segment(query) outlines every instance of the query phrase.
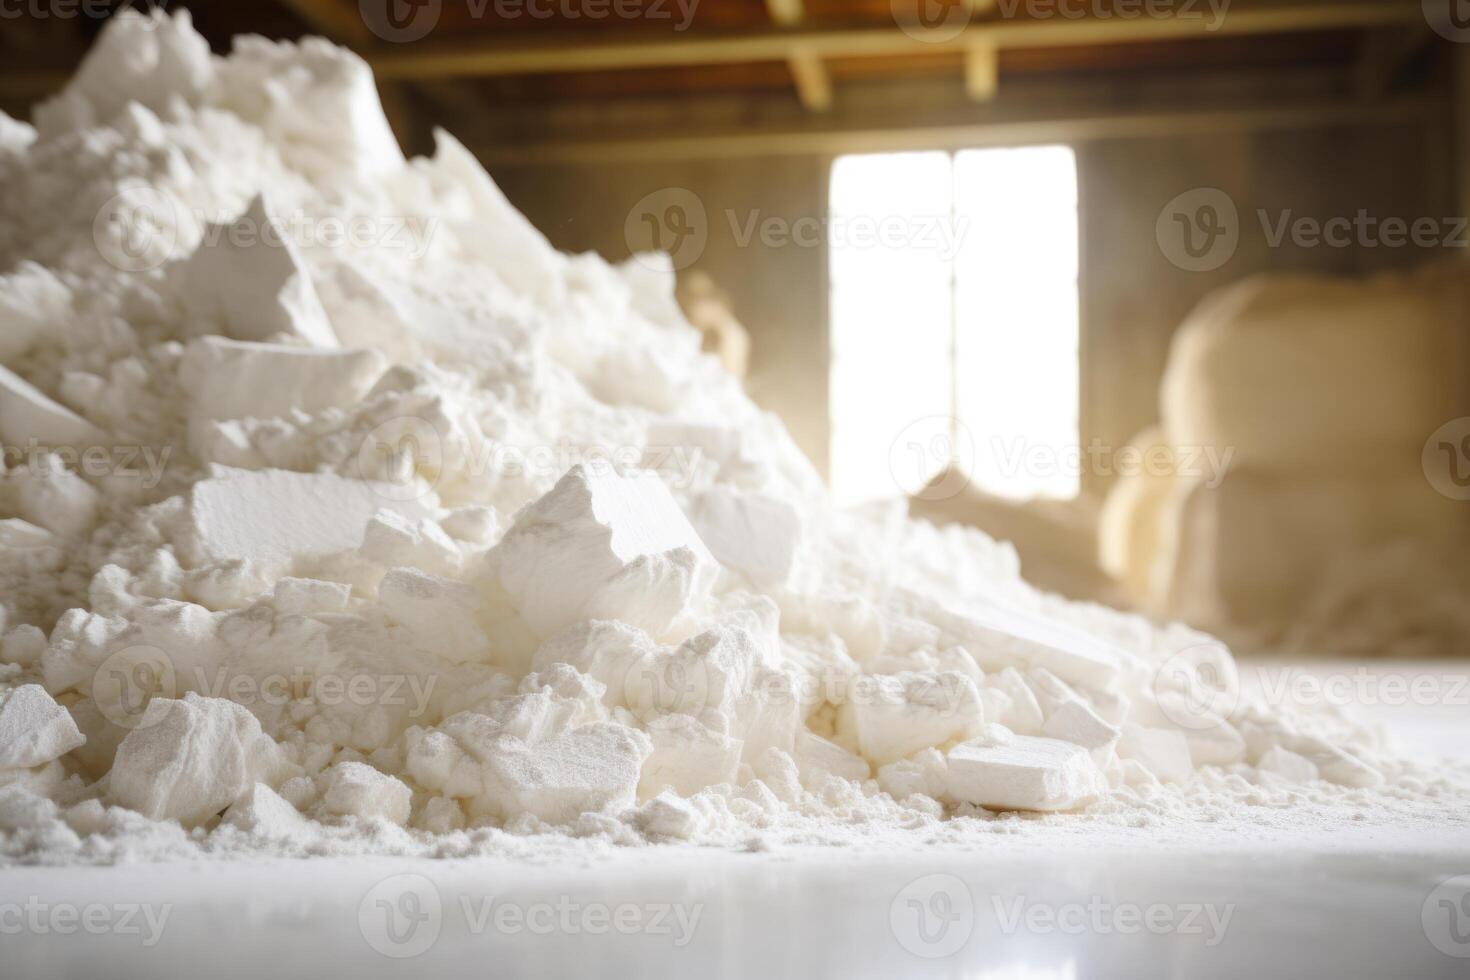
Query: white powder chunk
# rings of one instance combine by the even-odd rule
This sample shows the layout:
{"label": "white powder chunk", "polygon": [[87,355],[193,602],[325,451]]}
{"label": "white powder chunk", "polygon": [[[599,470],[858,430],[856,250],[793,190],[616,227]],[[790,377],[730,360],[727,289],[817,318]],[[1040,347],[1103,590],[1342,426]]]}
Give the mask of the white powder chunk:
{"label": "white powder chunk", "polygon": [[[639,609],[655,614],[647,624],[657,630],[667,624],[666,613],[682,608],[695,588],[701,564],[714,561],[662,482],[653,474],[629,478],[579,465],[564,475],[550,492],[521,512],[491,556],[494,573],[531,630],[544,637],[571,623],[584,618],[625,618],[638,610],[603,608],[601,617],[590,616],[587,610],[607,592],[612,593],[610,607],[644,598]],[[605,615],[619,610],[624,616]]]}
{"label": "white powder chunk", "polygon": [[259,721],[246,708],[225,699],[200,697],[190,691],[182,700],[153,699],[136,728],[120,744],[111,774],[110,791],[115,801],[156,820],[176,819],[188,826],[203,823],[241,798],[256,781],[272,782],[286,769],[279,747],[262,731]]}
{"label": "white powder chunk", "polygon": [[795,509],[783,501],[762,494],[744,493],[722,486],[714,488],[700,497],[691,514],[692,524],[715,558],[722,564],[746,575],[754,582],[763,585],[776,585],[785,581],[790,572],[801,537],[801,520]]}
{"label": "white powder chunk", "polygon": [[458,662],[481,659],[487,651],[488,642],[476,619],[478,596],[470,586],[408,568],[394,568],[386,574],[378,588],[378,599],[388,616],[408,629],[421,647]]}
{"label": "white powder chunk", "polygon": [[280,840],[309,837],[312,823],[290,803],[264,783],[256,783],[225,812],[223,823],[260,837]]}
{"label": "white powder chunk", "polygon": [[330,408],[345,408],[360,402],[387,368],[386,359],[376,351],[361,349],[316,349],[206,337],[190,342],[180,364],[180,383],[190,399],[190,412],[197,419],[217,420],[247,418],[266,419],[286,416],[295,411],[314,413]]}
{"label": "white powder chunk", "polygon": [[673,714],[660,717],[649,723],[647,732],[652,744],[652,750],[643,766],[639,787],[640,797],[649,798],[669,788],[686,797],[709,786],[724,783],[735,784],[743,746],[741,740],[713,731],[697,719],[687,715]]}
{"label": "white powder chunk", "polygon": [[367,522],[380,508],[389,507],[416,519],[427,514],[417,501],[395,501],[391,494],[373,485],[331,474],[301,473],[274,469],[255,472],[219,468],[218,475],[194,485],[189,515],[194,539],[203,559],[241,559],[262,562],[285,562],[297,557],[323,556],[359,548]]}
{"label": "white powder chunk", "polygon": [[1085,748],[1058,739],[1018,736],[1007,744],[966,743],[954,747],[947,755],[947,792],[953,799],[993,809],[1053,811],[1076,809],[1101,795],[1107,790],[1106,780]]}
{"label": "white powder chunk", "polygon": [[550,822],[562,823],[574,820],[579,814],[629,806],[634,802],[643,764],[653,749],[648,736],[638,730],[611,723],[595,723],[539,743],[529,744],[507,737],[487,762],[487,782],[492,784],[491,792],[510,819],[526,813]]}
{"label": "white powder chunk", "polygon": [[284,577],[276,581],[273,594],[273,602],[277,611],[283,614],[294,614],[303,615],[322,612],[341,612],[347,608],[351,599],[351,586],[342,583],[300,578]]}
{"label": "white powder chunk", "polygon": [[78,449],[103,445],[107,437],[97,427],[71,410],[53,400],[27,381],[7,368],[0,366],[0,437],[7,445],[21,447],[36,444],[42,447],[70,447]]}
{"label": "white powder chunk", "polygon": [[337,347],[338,343],[289,232],[269,212],[263,195],[257,195],[235,222],[211,227],[195,253],[171,269],[185,312],[196,333],[217,334],[246,341],[269,341],[286,335],[316,347]]}
{"label": "white powder chunk", "polygon": [[1121,758],[1135,761],[1161,782],[1186,782],[1194,772],[1188,741],[1181,731],[1142,727],[1130,725],[1124,727],[1117,746],[1118,754]]}
{"label": "white powder chunk", "polygon": [[69,713],[53,699],[39,684],[29,684],[0,692],[0,770],[31,768],[49,763],[83,744],[85,740]]}
{"label": "white powder chunk", "polygon": [[950,671],[939,673],[907,672],[895,675],[868,675],[856,682],[850,700],[842,706],[842,728],[851,734],[861,755],[875,765],[884,765],[929,747],[936,747],[972,736],[984,722],[983,710],[977,690],[969,678],[957,672]]}
{"label": "white powder chunk", "polygon": [[411,790],[402,781],[363,763],[348,761],[336,764],[322,776],[325,787],[322,798],[326,811],[335,815],[360,817],[365,819],[380,818],[400,826],[407,825],[411,806]]}
{"label": "white powder chunk", "polygon": [[1094,710],[1081,700],[1070,700],[1057,708],[1047,719],[1042,729],[1044,735],[1079,745],[1090,750],[1104,749],[1116,742],[1120,734],[1119,730],[1102,719]]}
{"label": "white powder chunk", "polygon": [[33,524],[41,525],[61,537],[76,537],[89,530],[95,523],[100,502],[99,492],[80,476],[64,468],[57,457],[48,455],[40,460],[36,468],[21,473],[16,481],[17,501],[22,517]]}

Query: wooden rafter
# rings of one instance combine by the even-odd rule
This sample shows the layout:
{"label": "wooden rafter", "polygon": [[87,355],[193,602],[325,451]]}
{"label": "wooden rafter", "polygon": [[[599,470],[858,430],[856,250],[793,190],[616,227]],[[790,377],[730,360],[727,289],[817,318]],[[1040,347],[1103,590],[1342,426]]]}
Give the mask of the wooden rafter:
{"label": "wooden rafter", "polygon": [[[786,60],[793,77],[799,99],[804,107],[813,111],[822,111],[831,107],[833,93],[830,76],[819,54],[800,44],[790,47]],[[794,28],[804,20],[804,0],[766,0],[767,10],[773,22],[780,28]]]}

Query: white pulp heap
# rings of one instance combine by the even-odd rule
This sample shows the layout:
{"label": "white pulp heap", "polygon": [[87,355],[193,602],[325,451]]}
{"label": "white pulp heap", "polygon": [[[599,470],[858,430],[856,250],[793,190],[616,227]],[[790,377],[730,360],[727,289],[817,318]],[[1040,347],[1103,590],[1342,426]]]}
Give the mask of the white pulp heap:
{"label": "white pulp heap", "polygon": [[1236,698],[1228,654],[1198,633],[1040,594],[1021,581],[1014,551],[976,531],[910,522],[899,510],[841,513],[784,430],[705,354],[672,300],[673,272],[648,255],[615,267],[594,255],[561,255],[515,211],[466,149],[442,132],[433,158],[404,160],[385,122],[367,65],[323,40],[284,45],[247,37],[218,59],[183,14],[116,17],[74,80],[26,124],[0,116],[0,431],[5,447],[0,526],[0,855],[16,860],[111,860],[130,854],[357,851],[463,853],[537,836],[745,843],[758,836],[838,837],[864,827],[982,829],[1012,811],[1079,811],[1042,822],[1152,813],[1225,798],[1353,800],[1412,784],[1416,793],[1449,792],[1426,770],[1386,755],[1373,734],[1332,716],[1287,717]]}

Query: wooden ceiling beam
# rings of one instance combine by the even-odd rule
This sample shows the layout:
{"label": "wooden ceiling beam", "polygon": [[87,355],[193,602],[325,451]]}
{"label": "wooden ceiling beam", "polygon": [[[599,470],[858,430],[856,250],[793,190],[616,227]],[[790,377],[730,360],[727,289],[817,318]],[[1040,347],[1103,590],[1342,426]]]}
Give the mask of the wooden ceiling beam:
{"label": "wooden ceiling beam", "polygon": [[[833,93],[831,78],[820,56],[805,46],[793,44],[786,59],[795,84],[799,100],[805,108],[811,111],[823,111],[831,108]],[[766,0],[767,11],[773,22],[780,28],[791,28],[801,23],[805,15],[803,0]]]}
{"label": "wooden ceiling beam", "polygon": [[834,28],[803,26],[711,35],[492,40],[446,40],[372,49],[365,53],[381,77],[410,79],[581,72],[787,60],[798,49],[820,58],[959,53],[984,42],[999,50],[1131,43],[1229,36],[1361,28],[1424,22],[1419,4],[1396,0],[1333,1],[1256,7],[1235,4],[1220,21],[1197,17],[1020,20],[1000,18],[973,22],[956,34],[927,34],[924,29],[888,27]]}

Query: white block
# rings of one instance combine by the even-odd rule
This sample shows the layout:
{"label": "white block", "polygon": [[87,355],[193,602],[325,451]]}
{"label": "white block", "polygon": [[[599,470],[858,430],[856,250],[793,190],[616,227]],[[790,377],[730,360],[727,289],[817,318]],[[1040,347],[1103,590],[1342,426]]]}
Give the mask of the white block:
{"label": "white block", "polygon": [[81,416],[50,398],[18,375],[0,365],[0,439],[8,446],[26,447],[33,441],[40,447],[69,447],[80,449],[107,444],[105,434]]}
{"label": "white block", "polygon": [[639,786],[639,797],[647,799],[668,788],[683,796],[692,795],[709,786],[736,782],[743,746],[741,740],[712,730],[694,717],[672,713],[648,722],[647,731],[653,748],[643,765]]}
{"label": "white block", "polygon": [[826,773],[848,780],[866,780],[871,774],[871,767],[867,761],[836,744],[803,728],[796,734],[793,757],[804,780],[809,779],[815,774]]}
{"label": "white block", "polygon": [[222,822],[261,838],[280,840],[306,835],[312,832],[312,823],[292,805],[264,783],[256,783],[236,802],[228,808]]}
{"label": "white block", "polygon": [[279,746],[263,732],[257,719],[245,708],[228,700],[201,697],[191,692],[181,700],[153,699],[137,727],[120,744],[110,776],[110,791],[114,801],[155,820],[176,819],[188,826],[204,823],[241,798],[257,781],[274,782],[286,769]]}
{"label": "white block", "polygon": [[37,338],[66,324],[71,318],[72,292],[45,267],[29,261],[22,261],[8,274],[0,277],[0,359],[9,359],[26,352]]}
{"label": "white block", "polygon": [[1136,761],[1161,782],[1186,782],[1194,773],[1188,740],[1181,731],[1128,725],[1123,728],[1117,747],[1118,755],[1123,759]]}
{"label": "white block", "polygon": [[273,597],[274,606],[279,614],[300,615],[341,612],[348,608],[351,598],[351,587],[344,583],[292,577],[284,577],[277,580],[274,586]]}
{"label": "white block", "polygon": [[878,768],[877,777],[880,786],[895,799],[900,801],[917,794],[937,800],[947,795],[947,761],[943,753],[933,748],[921,751],[909,758],[900,760]]}
{"label": "white block", "polygon": [[303,473],[281,470],[244,471],[218,468],[214,477],[194,484],[189,514],[193,539],[202,560],[241,559],[268,563],[289,561],[298,557],[319,557],[360,548],[366,524],[379,509],[389,508],[414,519],[427,516],[426,504],[416,501],[397,501],[374,485],[326,473]]}
{"label": "white block", "polygon": [[848,701],[841,706],[839,716],[842,731],[853,738],[860,755],[878,767],[924,749],[973,736],[984,722],[982,705],[973,681],[956,671],[937,673],[908,672],[892,675],[865,675],[855,680]]}
{"label": "white block", "polygon": [[18,518],[0,519],[0,547],[17,550],[28,550],[53,546],[60,543],[58,537],[49,530]]}
{"label": "white block", "polygon": [[325,810],[329,813],[366,819],[381,818],[400,826],[407,824],[411,807],[411,792],[408,786],[398,779],[361,762],[347,761],[332,766],[322,777],[325,785],[322,799]]}
{"label": "white block", "polygon": [[628,706],[625,696],[629,675],[636,676],[634,667],[655,654],[655,645],[645,632],[635,627],[614,621],[592,620],[569,626],[545,640],[533,655],[531,667],[535,671],[545,671],[557,663],[567,664],[605,685],[604,700],[608,707]]}
{"label": "white block", "polygon": [[45,765],[86,742],[68,711],[51,698],[44,688],[37,684],[28,684],[12,689],[0,690],[0,770],[29,768]]}
{"label": "white block", "polygon": [[15,482],[17,502],[21,517],[33,524],[42,526],[62,537],[77,537],[90,530],[96,521],[100,498],[98,491],[79,475],[65,468],[57,457],[49,456],[35,468],[18,475]]}
{"label": "white block", "polygon": [[715,558],[723,565],[743,574],[757,585],[771,585],[783,583],[789,574],[801,539],[802,528],[799,514],[790,504],[763,494],[737,491],[727,486],[718,485],[699,497],[691,511],[692,524]]}
{"label": "white block", "polygon": [[[566,473],[550,492],[518,513],[512,526],[491,554],[491,569],[529,627],[542,637],[583,618],[610,584],[619,597],[630,602],[640,588],[671,591],[673,603],[682,606],[693,592],[701,563],[713,564],[713,559],[660,480],[650,475],[628,478],[578,465]],[[600,608],[601,618],[625,618],[618,609]],[[665,611],[669,604],[654,600],[648,606]],[[689,554],[682,559],[669,554],[683,550]],[[659,631],[666,623],[654,622],[648,625]]]}
{"label": "white block", "polygon": [[1004,714],[994,720],[1004,725],[1016,733],[1024,735],[1038,735],[1045,720],[1044,715],[1034,693],[1018,670],[1010,667],[986,676],[986,685],[1001,691],[1008,697],[1010,702]]}
{"label": "white block", "polygon": [[1090,750],[1103,749],[1115,743],[1120,735],[1119,729],[1109,724],[1081,700],[1069,700],[1050,714],[1042,728],[1043,735],[1078,745]]}
{"label": "white block", "polygon": [[611,723],[595,723],[539,743],[529,745],[509,736],[501,741],[501,749],[487,759],[487,787],[508,819],[527,813],[551,823],[570,823],[583,813],[631,806],[635,800],[642,765],[653,749],[648,736],[634,729]]}
{"label": "white block", "polygon": [[1257,764],[1257,768],[1265,772],[1273,773],[1293,783],[1307,783],[1319,778],[1319,768],[1310,760],[1301,755],[1279,746],[1273,746],[1263,754]]}
{"label": "white block", "polygon": [[994,745],[967,743],[954,747],[947,755],[947,793],[953,800],[1000,810],[1060,811],[1074,809],[1102,795],[1107,789],[1106,779],[1086,749],[1071,743],[1049,738],[1018,736],[1007,744]]}
{"label": "white block", "polygon": [[361,401],[388,367],[386,357],[370,349],[317,349],[204,336],[188,344],[179,366],[179,382],[189,397],[191,418],[218,420],[247,418],[266,419],[288,416],[294,409],[313,414],[332,408],[347,408]]}
{"label": "white block", "polygon": [[979,603],[965,607],[964,614],[968,628],[977,633],[977,640],[963,644],[984,665],[982,650],[987,649],[1018,659],[1029,665],[1046,669],[1065,681],[1104,690],[1112,685],[1130,656],[1112,645],[1072,627],[1036,614],[989,603]]}
{"label": "white block", "polygon": [[488,641],[476,618],[478,595],[471,586],[408,568],[393,568],[385,575],[377,590],[379,603],[390,618],[408,629],[422,648],[461,663],[482,659],[488,648]]}
{"label": "white block", "polygon": [[386,567],[399,566],[411,567],[436,575],[454,575],[459,571],[462,560],[460,549],[435,521],[425,518],[414,521],[393,510],[381,510],[370,520],[365,528],[361,553],[363,557]]}
{"label": "white block", "polygon": [[219,334],[239,340],[267,342],[284,334],[301,340],[314,347],[337,348],[338,342],[290,235],[283,225],[274,225],[263,197],[258,194],[238,219],[229,225],[211,226],[196,252],[170,270],[186,314],[199,334]]}

